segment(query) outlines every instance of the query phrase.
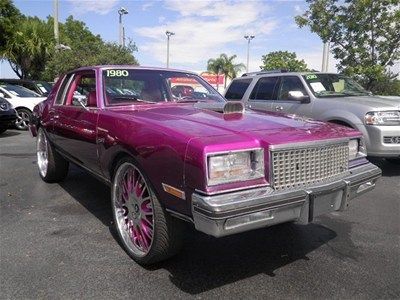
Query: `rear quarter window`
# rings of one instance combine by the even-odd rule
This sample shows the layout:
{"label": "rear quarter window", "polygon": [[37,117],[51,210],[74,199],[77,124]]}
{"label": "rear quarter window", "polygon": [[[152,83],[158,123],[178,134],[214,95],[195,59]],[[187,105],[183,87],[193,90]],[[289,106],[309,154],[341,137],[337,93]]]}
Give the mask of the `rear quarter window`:
{"label": "rear quarter window", "polygon": [[225,95],[225,98],[229,100],[241,100],[243,97],[252,80],[250,77],[249,79],[245,79],[237,80],[233,81],[229,87]]}

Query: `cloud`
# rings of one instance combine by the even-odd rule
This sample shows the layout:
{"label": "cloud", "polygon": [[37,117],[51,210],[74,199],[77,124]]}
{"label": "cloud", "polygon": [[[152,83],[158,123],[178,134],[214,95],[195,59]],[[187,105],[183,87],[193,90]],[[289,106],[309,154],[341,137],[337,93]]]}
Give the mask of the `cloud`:
{"label": "cloud", "polygon": [[142,8],[141,6],[142,11],[146,11],[146,10],[154,5],[154,2],[145,2],[142,6]]}
{"label": "cloud", "polygon": [[163,16],[159,16],[158,18],[158,22],[161,23],[162,23],[167,19]]}
{"label": "cloud", "polygon": [[72,13],[77,15],[81,15],[90,12],[98,14],[103,15],[107,14],[114,9],[119,0],[68,0],[72,7]]}
{"label": "cloud", "polygon": [[272,17],[268,16],[269,8],[263,1],[237,1],[233,2],[211,1],[186,1],[183,6],[181,1],[172,0],[163,2],[166,8],[177,13],[178,17],[172,21],[167,21],[161,25],[135,28],[134,31],[145,39],[145,43],[141,46],[141,50],[151,55],[156,61],[164,63],[166,54],[166,41],[165,30],[175,31],[175,35],[170,38],[170,58],[171,64],[175,67],[191,67],[203,62],[205,67],[206,62],[210,57],[214,57],[228,50],[233,45],[245,42],[243,36],[248,33],[255,35],[259,39],[267,35],[275,28],[277,23]]}

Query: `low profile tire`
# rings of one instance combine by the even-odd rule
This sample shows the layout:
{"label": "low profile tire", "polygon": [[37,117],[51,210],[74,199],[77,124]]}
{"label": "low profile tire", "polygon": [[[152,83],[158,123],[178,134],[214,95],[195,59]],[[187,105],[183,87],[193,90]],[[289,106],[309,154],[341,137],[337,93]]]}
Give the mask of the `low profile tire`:
{"label": "low profile tire", "polygon": [[391,163],[398,164],[400,164],[400,158],[386,158],[387,161]]}
{"label": "low profile tire", "polygon": [[49,141],[44,130],[41,128],[39,128],[37,138],[37,162],[40,176],[44,181],[49,183],[62,181],[66,176],[68,172],[69,163],[58,153],[56,152],[54,148]]}
{"label": "low profile tire", "polygon": [[15,123],[15,127],[19,130],[28,130],[28,126],[32,116],[32,112],[30,110],[23,108],[19,108],[21,109],[17,109],[18,117]]}
{"label": "low profile tire", "polygon": [[112,186],[112,208],[115,228],[126,252],[137,262],[142,265],[148,265],[168,259],[179,252],[183,244],[185,225],[182,221],[174,218],[169,215],[161,205],[154,192],[149,181],[139,168],[133,159],[129,158],[124,158],[117,165]]}

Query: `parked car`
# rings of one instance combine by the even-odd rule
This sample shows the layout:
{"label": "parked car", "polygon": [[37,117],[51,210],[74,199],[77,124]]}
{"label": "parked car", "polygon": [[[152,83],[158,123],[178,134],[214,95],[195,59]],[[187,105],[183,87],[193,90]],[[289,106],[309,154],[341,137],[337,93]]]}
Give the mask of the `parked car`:
{"label": "parked car", "polygon": [[33,91],[43,97],[47,97],[50,92],[52,88],[51,84],[45,81],[32,80],[26,79],[0,79],[0,84],[3,83],[22,86],[32,91]]}
{"label": "parked car", "polygon": [[389,97],[385,98],[374,96],[350,78],[339,74],[327,73],[316,73],[276,72],[263,72],[249,73],[232,81],[225,93],[225,97],[229,100],[242,100],[246,107],[263,111],[273,111],[309,117],[319,120],[326,121],[350,127],[358,130],[363,133],[366,145],[368,156],[383,157],[396,162],[400,162],[400,97]]}
{"label": "parked car", "polygon": [[0,97],[0,134],[4,133],[10,126],[14,124],[17,118],[17,114],[10,103],[5,99]]}
{"label": "parked car", "polygon": [[[59,182],[67,175],[69,162],[75,163],[111,187],[111,203],[116,231],[126,251],[133,259],[142,264],[150,264],[167,258],[178,252],[184,236],[184,221],[192,223],[196,229],[212,236],[219,237],[294,220],[305,225],[321,214],[345,209],[351,199],[374,188],[376,181],[381,174],[380,169],[366,160],[360,132],[345,127],[281,114],[244,111],[242,103],[228,103],[220,94],[196,74],[177,70],[120,66],[98,66],[78,69],[67,74],[60,79],[47,99],[35,107],[32,122],[29,126],[32,135],[37,137],[37,159],[40,177],[47,182]],[[188,97],[178,99],[172,95],[170,82],[180,82],[183,78],[197,82],[207,93],[207,98],[200,100]],[[122,88],[135,86],[141,97],[109,93],[109,86]],[[94,82],[87,95],[77,94],[81,83]]]}
{"label": "parked car", "polygon": [[32,113],[33,107],[45,99],[45,97],[41,97],[36,93],[21,86],[8,84],[0,83],[0,97],[2,97],[9,101],[16,110],[18,114],[18,118],[16,119],[15,124],[16,128],[20,130],[27,130],[28,126]]}

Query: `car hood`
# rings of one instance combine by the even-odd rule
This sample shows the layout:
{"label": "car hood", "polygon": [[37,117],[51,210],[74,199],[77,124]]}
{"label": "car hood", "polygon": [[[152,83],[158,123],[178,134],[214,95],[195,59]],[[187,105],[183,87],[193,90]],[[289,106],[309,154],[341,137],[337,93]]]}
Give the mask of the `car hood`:
{"label": "car hood", "polygon": [[322,101],[326,99],[329,100],[333,100],[338,102],[343,103],[355,104],[359,106],[365,106],[367,111],[374,110],[394,110],[392,109],[400,110],[400,98],[396,99],[395,97],[391,98],[382,97],[376,96],[351,96],[347,97],[325,98],[320,100]]}
{"label": "car hood", "polygon": [[204,137],[213,137],[227,135],[233,135],[246,137],[248,139],[255,139],[267,141],[270,144],[279,144],[283,143],[356,136],[361,135],[356,131],[345,127],[313,120],[293,115],[287,115],[276,113],[264,113],[252,111],[246,111],[242,114],[234,114],[228,115],[204,108],[197,108],[193,105],[181,105],[158,105],[135,111],[130,110],[120,111],[120,113],[124,114],[129,118],[134,116],[135,119],[139,119],[146,124],[151,123],[158,127],[165,128],[165,133],[171,135],[176,134],[188,136],[189,138]]}

